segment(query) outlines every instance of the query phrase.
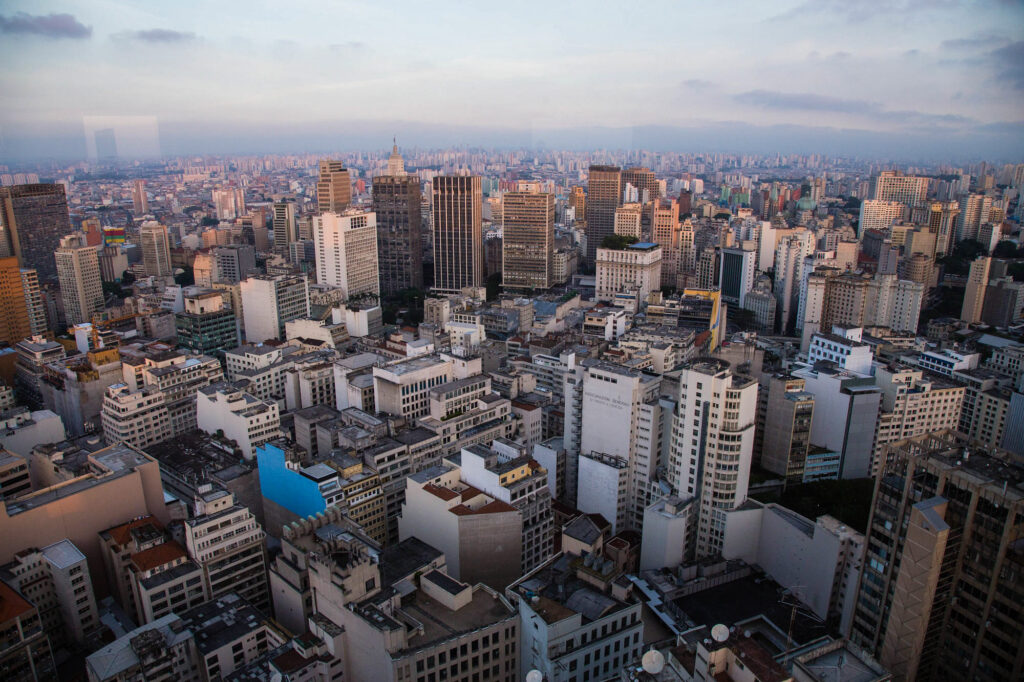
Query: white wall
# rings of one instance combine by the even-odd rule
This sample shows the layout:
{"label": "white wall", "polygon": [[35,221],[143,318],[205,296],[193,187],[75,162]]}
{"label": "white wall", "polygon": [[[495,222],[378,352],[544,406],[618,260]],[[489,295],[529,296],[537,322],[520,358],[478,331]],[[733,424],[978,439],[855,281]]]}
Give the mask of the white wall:
{"label": "white wall", "polygon": [[579,472],[577,496],[577,508],[584,513],[600,513],[612,526],[612,535],[616,532],[616,523],[619,509],[620,479],[625,477],[628,470],[624,468],[616,468],[586,456],[580,456],[579,461]]}

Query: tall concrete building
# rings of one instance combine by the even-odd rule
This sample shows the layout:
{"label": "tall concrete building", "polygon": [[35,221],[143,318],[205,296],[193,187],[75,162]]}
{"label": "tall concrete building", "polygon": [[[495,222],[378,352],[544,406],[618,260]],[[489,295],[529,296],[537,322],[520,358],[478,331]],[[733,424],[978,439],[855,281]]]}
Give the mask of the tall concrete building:
{"label": "tall concrete building", "polygon": [[61,239],[60,246],[54,254],[56,263],[66,320],[69,326],[90,321],[93,313],[104,310],[104,299],[97,251],[95,247],[84,246],[82,239],[77,235],[69,235]]}
{"label": "tall concrete building", "polygon": [[960,319],[968,323],[977,323],[981,321],[986,291],[988,286],[992,259],[987,256],[982,256],[973,261],[970,267]]}
{"label": "tall concrete building", "polygon": [[940,257],[952,252],[953,246],[953,240],[956,233],[956,226],[960,211],[959,203],[953,201],[948,202],[932,202],[929,207],[928,220],[928,230],[936,235],[935,257]]}
{"label": "tall concrete building", "polygon": [[325,212],[314,218],[314,235],[318,284],[338,287],[344,299],[357,298],[363,296],[379,297],[380,291],[376,214],[350,209],[343,213]]}
{"label": "tall concrete building", "polygon": [[903,204],[897,201],[869,200],[862,201],[860,208],[858,224],[858,234],[863,236],[867,230],[876,230],[888,233],[894,222],[903,218],[905,208]]}
{"label": "tall concrete building", "polygon": [[586,194],[584,188],[580,186],[573,186],[569,194],[568,203],[573,210],[575,220],[577,224],[586,224]]}
{"label": "tall concrete building", "polygon": [[139,179],[135,179],[132,187],[133,207],[136,217],[144,215],[149,212],[148,199],[145,187],[145,180]]}
{"label": "tall concrete building", "polygon": [[295,203],[291,201],[274,201],[273,208],[272,224],[274,240],[274,252],[283,255],[287,255],[289,251],[289,243],[298,240]]}
{"label": "tall concrete building", "polygon": [[33,326],[29,311],[29,300],[22,274],[17,258],[13,257],[0,258],[0,339],[12,347],[22,340],[33,336]]}
{"label": "tall concrete building", "polygon": [[638,300],[644,301],[652,291],[660,290],[661,283],[661,272],[662,250],[659,245],[647,242],[638,242],[621,249],[601,248],[596,251],[596,281],[595,296],[596,300],[611,301],[621,292],[638,291]]}
{"label": "tall concrete building", "polygon": [[351,205],[352,197],[352,187],[349,172],[341,161],[327,160],[321,160],[319,164],[319,179],[317,185],[317,200],[318,212],[322,213],[327,212],[341,213]]}
{"label": "tall concrete building", "polygon": [[64,187],[59,184],[33,184],[0,187],[0,257],[16,256],[22,268],[35,269],[42,283],[57,281],[57,271],[53,254],[59,248],[61,238],[71,232],[70,222]]}
{"label": "tall concrete building", "polygon": [[596,263],[597,250],[605,237],[614,233],[615,209],[622,204],[622,174],[620,168],[614,166],[594,165],[589,168],[587,195],[586,261],[590,264]]}
{"label": "tall concrete building", "polygon": [[925,200],[927,193],[929,179],[927,177],[909,176],[897,171],[882,171],[875,177],[871,199],[882,201],[891,201],[898,202],[908,207],[912,207]]}
{"label": "tall concrete building", "polygon": [[482,185],[480,176],[438,176],[433,179],[432,200],[434,263],[434,289],[442,292],[459,293],[463,288],[482,286],[484,282],[482,223]]}
{"label": "tall concrete building", "polygon": [[404,289],[423,287],[423,273],[421,227],[422,215],[420,182],[418,176],[405,174],[402,159],[395,148],[388,162],[388,174],[372,178],[372,207],[377,219],[377,243],[381,293],[385,295],[395,294]]}
{"label": "tall concrete building", "polygon": [[760,461],[762,468],[785,477],[788,483],[802,483],[804,478],[814,414],[814,396],[804,390],[806,382],[800,378],[784,375],[770,377],[768,382],[764,424],[763,444]]}
{"label": "tall concrete building", "polygon": [[[652,241],[662,246],[662,270],[661,287],[677,287],[677,274],[681,272],[682,252],[681,232],[679,220],[679,206],[675,200],[657,200],[652,209]],[[691,230],[689,248],[692,252],[692,232]]]}
{"label": "tall concrete building", "polygon": [[244,329],[248,342],[257,343],[270,339],[285,339],[285,324],[291,320],[310,317],[308,279],[303,275],[267,275],[248,278],[240,283]]}
{"label": "tall concrete building", "polygon": [[147,275],[157,277],[166,277],[172,275],[173,271],[170,256],[170,245],[166,226],[154,221],[146,221],[140,229],[140,237],[144,267]]}
{"label": "tall concrete building", "polygon": [[626,203],[615,210],[613,230],[614,234],[635,239],[640,240],[643,234],[643,206],[639,203]]}
{"label": "tall concrete building", "polygon": [[1005,452],[967,448],[962,436],[952,431],[939,431],[889,444],[883,469],[875,479],[874,497],[866,537],[866,550],[850,638],[873,654],[898,679],[925,681],[958,679],[1012,680],[1024,676],[1024,612],[1020,608],[1022,591],[1017,547],[1022,530],[1024,469]]}
{"label": "tall concrete building", "polygon": [[527,191],[517,191],[503,194],[503,252],[502,275],[503,286],[508,288],[545,290],[552,285],[552,255],[554,248],[555,198],[553,194]]}
{"label": "tall concrete building", "polygon": [[968,239],[977,239],[981,230],[981,226],[989,221],[992,208],[992,197],[979,194],[970,194],[960,199],[959,214],[957,221],[956,236],[957,241]]}
{"label": "tall concrete building", "polygon": [[686,551],[690,558],[702,558],[721,552],[725,530],[726,512],[737,507],[746,499],[753,452],[757,405],[758,383],[749,377],[735,373],[730,363],[719,359],[705,358],[685,366],[681,371],[679,396],[673,420],[667,469],[668,481],[681,498],[696,498],[696,517],[690,525],[693,534]]}
{"label": "tall concrete building", "polygon": [[659,196],[659,190],[658,183],[653,172],[649,169],[644,167],[632,167],[623,170],[621,176],[621,182],[623,190],[628,183],[637,190],[637,201],[645,204],[655,201]]}

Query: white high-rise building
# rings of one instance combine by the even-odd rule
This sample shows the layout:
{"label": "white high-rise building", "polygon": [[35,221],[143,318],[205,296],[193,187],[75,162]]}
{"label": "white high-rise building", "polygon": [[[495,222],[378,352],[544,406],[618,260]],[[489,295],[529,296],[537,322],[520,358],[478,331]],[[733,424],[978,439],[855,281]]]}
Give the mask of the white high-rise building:
{"label": "white high-rise building", "polygon": [[862,238],[866,230],[876,230],[888,232],[894,222],[903,218],[905,208],[903,204],[896,201],[866,200],[861,203],[858,225],[858,233]]}
{"label": "white high-rise building", "polygon": [[97,248],[85,245],[83,239],[76,234],[61,238],[60,246],[54,254],[66,320],[69,326],[91,321],[92,313],[104,310],[104,300]]}
{"label": "white high-rise building", "polygon": [[972,194],[962,198],[960,202],[959,215],[957,224],[956,237],[958,241],[969,239],[977,239],[980,231],[981,225],[988,222],[992,206],[992,197],[984,195]]}
{"label": "white high-rise building", "polygon": [[774,290],[777,300],[777,307],[780,323],[780,333],[787,333],[794,325],[799,302],[799,297],[804,258],[814,253],[814,234],[802,229],[780,238],[775,255],[775,277]]}
{"label": "white high-rise building", "polygon": [[270,339],[285,339],[285,324],[294,319],[310,317],[308,279],[303,275],[264,275],[248,278],[240,283],[242,310],[246,337],[249,342],[257,343]]}
{"label": "white high-rise building", "polygon": [[927,177],[909,176],[897,171],[882,171],[876,176],[871,199],[898,202],[910,208],[925,200],[927,193],[929,179]]}
{"label": "white high-rise building", "polygon": [[314,236],[318,284],[339,287],[345,299],[368,295],[378,297],[380,292],[380,283],[378,261],[376,213],[348,210],[341,214],[327,212],[314,218]]}
{"label": "white high-rise building", "polygon": [[752,460],[757,408],[758,384],[752,378],[734,373],[729,362],[718,359],[705,359],[690,364],[681,370],[679,397],[673,421],[667,470],[669,483],[681,498],[696,497],[695,521],[692,525],[696,534],[692,548],[686,550],[694,559],[720,553],[725,531],[726,512],[737,507],[746,499]]}
{"label": "white high-rise building", "polygon": [[147,275],[157,277],[166,277],[173,274],[173,269],[171,263],[169,239],[166,226],[154,221],[147,221],[140,227],[140,237],[143,259],[143,264]]}

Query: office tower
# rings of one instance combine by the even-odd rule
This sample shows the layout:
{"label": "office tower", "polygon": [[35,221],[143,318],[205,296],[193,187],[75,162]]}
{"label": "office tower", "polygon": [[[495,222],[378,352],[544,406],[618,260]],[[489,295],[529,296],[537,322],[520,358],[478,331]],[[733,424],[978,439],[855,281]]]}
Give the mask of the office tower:
{"label": "office tower", "polygon": [[[0,328],[0,340],[12,346],[24,339],[34,336],[33,326],[29,311],[29,298],[30,292],[26,291],[22,271],[18,266],[18,259],[14,257],[0,258]],[[35,295],[39,294],[38,285],[35,286]]]}
{"label": "office tower", "polygon": [[166,226],[154,221],[147,221],[140,227],[140,238],[144,268],[147,275],[161,278],[171,276],[173,272],[170,256],[170,245]]}
{"label": "office tower", "polygon": [[681,498],[692,497],[697,500],[696,515],[692,526],[696,535],[685,551],[688,557],[698,559],[720,553],[724,536],[726,512],[738,506],[746,499],[751,465],[755,430],[758,383],[749,377],[735,373],[730,364],[723,360],[707,358],[687,365],[681,371],[679,396],[672,426],[667,480]]}
{"label": "office tower", "polygon": [[480,176],[438,176],[433,179],[432,198],[433,243],[434,253],[434,290],[459,294],[463,288],[482,286],[484,282],[483,266],[482,211],[482,186]]}
{"label": "office tower", "polygon": [[622,171],[621,176],[621,183],[623,188],[627,183],[637,189],[637,201],[644,204],[654,201],[659,198],[659,188],[655,175],[650,169],[642,167],[631,167]]}
{"label": "office tower", "polygon": [[[212,253],[212,272],[216,275],[211,277],[211,281],[230,283],[240,282],[256,272],[255,248],[249,245],[232,244],[216,247]],[[200,284],[197,278],[196,283]]]}
{"label": "office tower", "polygon": [[387,169],[387,176],[405,176],[406,174],[403,157],[401,155],[398,150],[396,141],[394,142],[392,151],[388,158]]}
{"label": "office tower", "polygon": [[637,203],[627,203],[615,209],[614,215],[613,230],[614,234],[626,237],[631,237],[639,241],[642,235],[642,220],[643,208],[641,204]]}
{"label": "office tower", "polygon": [[800,483],[804,481],[808,454],[811,447],[811,435],[815,400],[814,395],[805,391],[805,380],[787,375],[776,375],[769,378],[766,389],[768,394],[765,411],[763,441],[760,463],[764,469],[785,477],[787,483]]}
{"label": "office tower", "polygon": [[104,298],[96,248],[83,245],[79,235],[69,235],[61,239],[59,247],[54,254],[67,324],[71,326],[85,322],[91,322],[93,313],[102,311],[104,307]]}
{"label": "office tower", "polygon": [[212,199],[218,220],[233,220],[244,212],[240,210],[236,202],[236,190],[233,188],[213,190],[211,194]]}
{"label": "office tower", "polygon": [[992,208],[992,197],[978,194],[970,194],[960,199],[959,212],[956,233],[957,242],[968,239],[977,239],[982,225],[989,222]]}
{"label": "office tower", "polygon": [[184,311],[175,314],[175,323],[178,345],[192,353],[219,356],[225,351],[237,348],[240,342],[238,318],[219,291],[204,291],[184,296]]}
{"label": "office tower", "polygon": [[251,343],[258,343],[270,339],[281,340],[285,338],[285,323],[295,319],[310,317],[308,280],[305,275],[262,275],[248,278],[240,283],[243,325],[247,341]]}
{"label": "office tower", "polygon": [[757,252],[740,248],[726,248],[721,250],[721,259],[719,285],[723,300],[744,307],[747,293],[751,290],[754,282],[756,271],[755,265]]}
{"label": "office tower", "polygon": [[291,201],[275,201],[273,205],[273,212],[272,225],[274,236],[274,252],[281,255],[287,255],[289,244],[298,239],[297,233],[295,204]]}
{"label": "office tower", "polygon": [[377,222],[377,244],[381,294],[393,295],[405,289],[423,288],[423,253],[421,231],[422,214],[420,181],[416,175],[392,174],[390,170],[393,164],[389,160],[389,175],[373,177],[372,194],[372,206]]}
{"label": "office tower", "polygon": [[42,283],[57,281],[57,272],[53,255],[60,245],[61,238],[71,232],[70,222],[64,187],[59,184],[34,184],[0,188],[0,203],[2,207],[2,219],[0,223],[0,257],[17,256],[21,267],[36,270]]}
{"label": "office tower", "polygon": [[965,294],[960,319],[968,323],[977,323],[981,321],[986,291],[988,286],[992,259],[987,256],[981,256],[972,262],[965,289]]}
{"label": "office tower", "polygon": [[133,180],[132,192],[134,213],[138,216],[146,215],[149,212],[148,199],[145,187],[145,181],[141,179]]}
{"label": "office tower", "polygon": [[954,201],[947,202],[933,202],[929,205],[928,220],[928,229],[936,235],[935,258],[941,257],[952,252],[953,246],[953,239],[956,233],[957,220],[960,213],[960,205]]}
{"label": "office tower", "polygon": [[[661,287],[677,287],[677,274],[681,271],[681,240],[679,218],[679,204],[674,200],[659,200],[655,202],[652,211],[652,241],[662,246],[662,272]],[[692,252],[692,240],[689,247]]]}
{"label": "office tower", "polygon": [[1020,465],[1009,460],[1002,452],[972,449],[953,431],[941,431],[889,444],[882,472],[877,476],[866,542],[867,548],[850,638],[876,656],[898,679],[925,681],[959,679],[1018,680],[1024,672],[1024,661],[1019,644],[1024,633],[1017,542],[1020,536],[1024,505],[1018,490],[1024,479]]}
{"label": "office tower", "polygon": [[319,179],[317,185],[317,204],[319,213],[329,212],[340,213],[350,206],[352,199],[352,187],[349,172],[341,161],[321,160],[319,164]]}
{"label": "office tower", "polygon": [[377,228],[375,214],[351,209],[342,214],[326,212],[314,218],[314,235],[318,284],[340,288],[343,299],[354,299],[365,296],[379,297],[380,283],[378,267]]}
{"label": "office tower", "polygon": [[502,283],[505,288],[526,289],[547,290],[552,284],[552,255],[554,248],[555,199],[554,194],[527,191],[507,192],[503,197]]}
{"label": "office tower", "polygon": [[925,200],[927,193],[929,179],[925,177],[909,176],[897,171],[882,171],[875,177],[871,199],[889,202],[898,202],[909,208]]}
{"label": "office tower", "polygon": [[644,301],[652,291],[659,291],[661,284],[661,271],[662,249],[659,245],[646,242],[641,242],[628,245],[621,249],[607,248],[599,248],[596,253],[596,272],[595,299],[601,301],[611,301],[621,292],[636,292],[639,300]]}
{"label": "office tower", "polygon": [[858,233],[862,238],[867,230],[882,231],[888,233],[894,222],[903,219],[905,205],[895,201],[865,200],[861,203],[858,224]]}
{"label": "office tower", "polygon": [[621,204],[622,184],[621,172],[619,167],[596,165],[589,168],[587,195],[586,259],[588,264],[596,264],[597,251],[603,239],[614,233],[615,209]]}
{"label": "office tower", "polygon": [[779,318],[779,333],[787,334],[798,325],[797,311],[801,286],[802,265],[805,258],[814,252],[813,234],[801,229],[792,234],[784,236],[779,240],[775,256],[775,272],[774,291],[777,301],[777,311]]}
{"label": "office tower", "polygon": [[586,221],[586,196],[584,188],[580,186],[572,186],[568,200],[569,205],[574,211],[574,216],[576,224],[581,225],[585,225]]}

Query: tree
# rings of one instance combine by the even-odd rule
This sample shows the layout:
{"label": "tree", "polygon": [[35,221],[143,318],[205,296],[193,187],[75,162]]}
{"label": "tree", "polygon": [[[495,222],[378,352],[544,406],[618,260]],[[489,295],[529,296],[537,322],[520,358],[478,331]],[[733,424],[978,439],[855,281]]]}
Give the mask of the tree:
{"label": "tree", "polygon": [[638,241],[636,237],[615,234],[611,234],[604,237],[601,243],[600,248],[621,250]]}
{"label": "tree", "polygon": [[122,273],[121,280],[121,286],[129,286],[135,282],[135,275],[130,271],[127,270]]}
{"label": "tree", "polygon": [[486,296],[488,301],[496,300],[501,291],[502,274],[499,272],[491,274],[486,281]]}
{"label": "tree", "polygon": [[1009,240],[1005,240],[998,242],[994,249],[992,255],[997,258],[1012,258],[1016,256],[1017,250],[1017,244]]}
{"label": "tree", "polygon": [[219,220],[215,218],[211,217],[204,217],[201,221],[201,226],[207,227],[208,226],[215,226],[219,224]]}
{"label": "tree", "polygon": [[181,273],[179,273],[174,277],[175,283],[181,286],[192,286],[195,282],[194,277],[193,268],[189,266],[184,266]]}

